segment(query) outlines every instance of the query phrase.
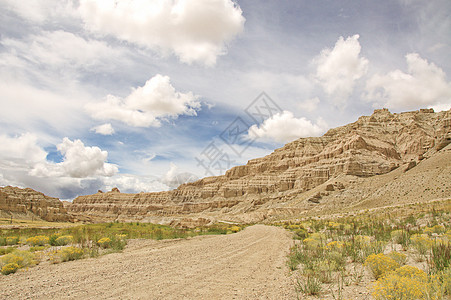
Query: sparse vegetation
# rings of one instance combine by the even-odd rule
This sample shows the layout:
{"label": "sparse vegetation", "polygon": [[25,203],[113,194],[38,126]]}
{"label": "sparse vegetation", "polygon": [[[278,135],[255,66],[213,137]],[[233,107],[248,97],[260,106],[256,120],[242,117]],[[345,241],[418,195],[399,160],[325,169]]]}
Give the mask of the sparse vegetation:
{"label": "sparse vegetation", "polygon": [[28,227],[8,229],[0,229],[0,268],[6,267],[2,274],[10,274],[15,272],[14,263],[20,268],[31,266],[42,261],[49,261],[53,263],[57,263],[79,259],[86,257],[95,257],[105,254],[122,251],[127,244],[127,240],[136,238],[153,239],[159,240],[164,239],[185,238],[199,235],[237,233],[244,227],[239,225],[218,224],[208,227],[200,227],[193,229],[184,229],[141,222],[125,223],[108,223],[81,225],[62,228],[36,228]]}
{"label": "sparse vegetation", "polygon": [[[296,277],[295,289],[299,294],[324,296],[328,294],[335,299],[343,299],[347,286],[359,286],[366,276],[367,291],[376,299],[442,299],[451,295],[451,241],[450,202],[446,201],[443,208],[429,207],[418,207],[416,213],[413,206],[393,212],[380,211],[376,213],[365,212],[351,216],[331,219],[313,218],[276,224],[292,231],[294,240],[302,240],[292,247],[286,264]],[[300,239],[298,232],[302,232],[304,238]]]}

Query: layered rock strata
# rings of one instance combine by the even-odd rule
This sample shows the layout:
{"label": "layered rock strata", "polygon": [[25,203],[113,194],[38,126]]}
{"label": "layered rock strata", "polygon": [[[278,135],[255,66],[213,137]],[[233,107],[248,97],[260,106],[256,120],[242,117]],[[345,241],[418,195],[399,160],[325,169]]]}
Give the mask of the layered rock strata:
{"label": "layered rock strata", "polygon": [[68,214],[66,209],[63,207],[63,203],[58,199],[47,196],[30,188],[23,189],[15,187],[7,186],[5,187],[0,187],[0,210],[6,214],[12,214],[26,216],[35,216],[47,221],[59,221],[63,222],[72,220],[72,217]]}
{"label": "layered rock strata", "polygon": [[[402,166],[408,170],[415,168],[416,164],[431,157],[446,147],[451,141],[451,111],[436,112],[430,109],[401,113],[392,113],[385,109],[375,110],[371,116],[362,116],[356,122],[330,130],[321,137],[311,138],[301,138],[288,144],[265,157],[251,160],[245,165],[232,168],[222,176],[208,177],[189,184],[184,184],[172,191],[155,193],[123,194],[117,191],[77,197],[68,208],[69,212],[77,216],[88,216],[93,220],[101,221],[112,220],[131,220],[158,221],[169,217],[204,216],[208,215],[232,219],[236,215],[253,213],[258,220],[264,218],[268,215],[257,211],[272,211],[277,213],[285,203],[291,203],[301,195],[327,182],[332,182],[327,193],[343,190],[346,183],[333,182],[334,178],[342,177],[362,179],[388,173]],[[309,198],[311,203],[319,203],[322,197],[321,193]],[[302,204],[298,201],[298,207],[304,209],[308,199]]]}

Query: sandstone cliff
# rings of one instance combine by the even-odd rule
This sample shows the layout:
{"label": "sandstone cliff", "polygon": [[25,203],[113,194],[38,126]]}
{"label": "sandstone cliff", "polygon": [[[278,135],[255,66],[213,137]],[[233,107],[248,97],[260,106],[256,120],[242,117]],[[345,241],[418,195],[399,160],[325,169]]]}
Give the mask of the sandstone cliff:
{"label": "sandstone cliff", "polygon": [[[440,164],[430,167],[441,171],[449,170],[451,158],[448,144],[451,142],[451,111],[436,113],[430,109],[396,114],[391,113],[386,109],[375,110],[371,116],[362,116],[356,122],[330,130],[320,138],[302,138],[289,143],[265,157],[251,160],[245,165],[232,168],[222,176],[204,178],[195,182],[182,185],[173,191],[154,193],[124,194],[118,191],[78,197],[68,207],[69,212],[79,217],[84,216],[96,221],[119,220],[139,220],[153,222],[168,222],[176,218],[208,216],[213,219],[222,219],[242,221],[258,221],[272,216],[284,214],[296,214],[326,205],[340,206],[355,205],[368,199],[376,191],[371,189],[361,193],[355,187],[385,174],[397,174],[403,178],[428,160],[437,161],[436,156],[441,156]],[[446,188],[437,190],[437,194],[426,196],[424,200],[451,196],[449,188],[450,177],[446,174],[436,180]],[[346,191],[355,189],[355,193],[345,198]],[[388,201],[402,201],[399,195]],[[412,195],[412,201],[416,200],[416,196]]]}
{"label": "sandstone cliff", "polygon": [[50,197],[47,196],[30,188],[22,189],[15,187],[8,186],[6,187],[0,187],[0,212],[2,212],[4,216],[13,214],[16,217],[26,217],[35,216],[47,221],[71,221],[72,217],[68,213],[59,199]]}

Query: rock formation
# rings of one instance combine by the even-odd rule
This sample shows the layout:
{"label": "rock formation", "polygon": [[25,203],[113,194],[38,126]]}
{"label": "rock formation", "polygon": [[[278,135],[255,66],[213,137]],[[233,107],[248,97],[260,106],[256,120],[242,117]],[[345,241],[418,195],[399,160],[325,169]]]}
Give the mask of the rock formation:
{"label": "rock formation", "polygon": [[61,201],[56,198],[49,197],[41,193],[29,188],[23,189],[15,187],[7,186],[5,187],[0,187],[0,211],[5,214],[23,217],[35,216],[47,221],[71,221],[72,217],[68,214]]}
{"label": "rock formation", "polygon": [[[243,221],[248,220],[258,221],[276,214],[303,212],[322,203],[331,196],[345,193],[346,188],[359,184],[366,178],[371,178],[401,170],[400,176],[405,176],[436,155],[445,155],[445,163],[436,168],[449,168],[451,159],[448,145],[451,141],[451,110],[437,113],[429,109],[403,113],[391,113],[386,109],[375,110],[371,116],[362,116],[356,122],[330,130],[320,138],[301,138],[285,145],[266,157],[250,160],[246,165],[234,167],[221,176],[203,178],[192,183],[184,184],[172,191],[153,193],[128,194],[120,193],[117,189],[110,192],[78,197],[68,207],[69,212],[77,216],[86,216],[96,221],[119,220],[138,220],[154,222],[169,222],[175,218],[185,219],[189,216],[196,218],[210,216],[211,218]],[[354,204],[367,198],[362,195],[355,195],[347,201]],[[448,198],[451,194],[448,188],[434,196]],[[441,179],[449,186],[449,176]]]}

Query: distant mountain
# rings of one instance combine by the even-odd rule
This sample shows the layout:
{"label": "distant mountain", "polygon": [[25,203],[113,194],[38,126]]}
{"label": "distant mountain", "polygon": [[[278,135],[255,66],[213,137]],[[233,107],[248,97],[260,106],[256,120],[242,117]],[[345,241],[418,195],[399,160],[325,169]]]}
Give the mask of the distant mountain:
{"label": "distant mountain", "polygon": [[291,215],[345,211],[351,208],[370,207],[400,203],[417,202],[451,197],[450,183],[451,179],[451,111],[435,112],[431,109],[400,113],[391,113],[386,109],[375,110],[371,116],[362,116],[356,122],[330,130],[320,138],[301,138],[287,144],[266,157],[251,160],[245,165],[232,168],[223,176],[209,177],[185,184],[172,191],[153,193],[125,194],[117,191],[77,197],[67,208],[77,218],[95,221],[138,221],[194,225],[216,220],[243,221],[259,221],[270,218],[278,218]]}

